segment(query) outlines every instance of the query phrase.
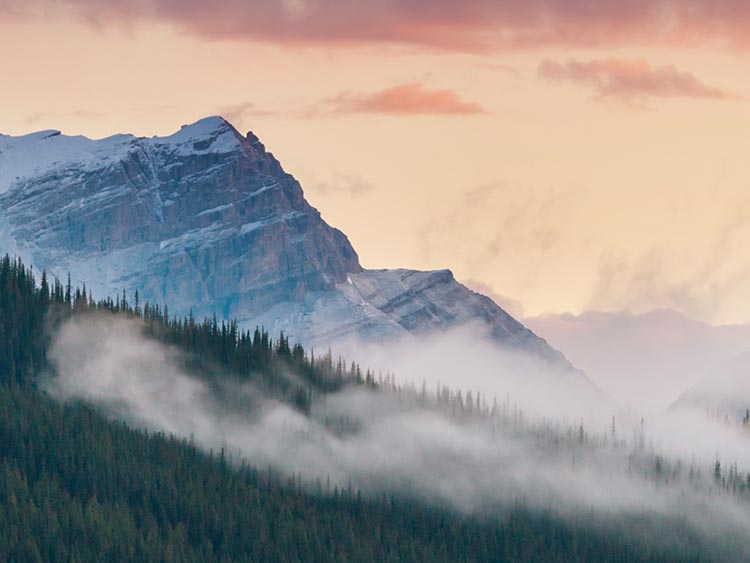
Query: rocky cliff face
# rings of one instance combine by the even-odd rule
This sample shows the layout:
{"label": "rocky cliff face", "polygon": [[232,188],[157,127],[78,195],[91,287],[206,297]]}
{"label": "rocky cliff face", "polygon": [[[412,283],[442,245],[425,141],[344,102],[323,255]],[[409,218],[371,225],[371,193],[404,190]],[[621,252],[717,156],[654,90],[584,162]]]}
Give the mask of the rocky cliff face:
{"label": "rocky cliff face", "polygon": [[75,281],[87,282],[99,297],[117,290],[140,291],[143,300],[168,304],[175,313],[237,317],[246,325],[263,324],[272,330],[282,329],[304,342],[329,342],[353,336],[371,340],[417,335],[471,323],[481,323],[496,341],[566,365],[565,358],[488,299],[459,284],[449,271],[421,272],[406,270],[363,271],[347,236],[325,223],[318,212],[305,201],[300,184],[287,173],[252,133],[242,136],[224,119],[215,116],[185,127],[170,137],[138,138],[125,134],[97,141],[46,131],[22,137],[0,137],[0,252],[11,252],[61,277],[69,271]]}
{"label": "rocky cliff face", "polygon": [[[20,139],[0,138],[0,165],[8,179],[0,197],[6,242],[10,238],[23,254],[32,256],[36,267],[63,274],[67,271],[98,286],[94,289],[109,292],[114,288],[139,289],[146,300],[171,304],[182,313],[194,307],[196,314],[218,313],[227,316],[241,311],[248,318],[279,302],[298,299],[308,292],[331,290],[350,273],[361,271],[357,256],[344,234],[323,222],[319,213],[305,201],[301,188],[251,132],[245,138],[221,118],[206,118],[169,137],[148,139],[120,136],[97,142],[46,132]],[[56,153],[60,159],[42,159],[46,166],[32,168],[16,156],[23,148],[31,160],[38,153]],[[15,166],[21,173],[9,179],[9,169]]]}
{"label": "rocky cliff face", "polygon": [[348,275],[346,282],[338,284],[335,291],[313,292],[294,302],[281,302],[253,320],[269,328],[275,333],[281,330],[311,344],[324,345],[349,339],[353,337],[365,341],[399,340],[470,325],[479,332],[508,347],[527,351],[558,365],[570,366],[564,356],[513,318],[490,299],[469,289],[456,281],[450,270],[422,271],[399,269],[395,270],[366,270]]}

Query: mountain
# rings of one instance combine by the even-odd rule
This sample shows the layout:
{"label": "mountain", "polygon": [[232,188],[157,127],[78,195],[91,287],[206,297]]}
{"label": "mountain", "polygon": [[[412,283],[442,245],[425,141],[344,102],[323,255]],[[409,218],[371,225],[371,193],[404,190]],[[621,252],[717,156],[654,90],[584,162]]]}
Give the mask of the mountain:
{"label": "mountain", "polygon": [[322,220],[320,213],[305,200],[301,186],[250,131],[245,137],[222,117],[208,117],[165,137],[142,138],[122,134],[99,140],[66,136],[53,129],[19,137],[0,136],[0,251],[12,253],[62,278],[70,272],[74,282],[87,282],[94,294],[102,295],[114,289],[140,292],[141,300],[170,304],[174,313],[236,317],[245,325],[262,324],[273,331],[281,330],[309,345],[355,337],[367,340],[409,337],[468,324],[480,324],[498,343],[531,352],[554,363],[570,367],[564,357],[487,298],[458,283],[450,271],[364,270],[347,236]]}
{"label": "mountain", "polygon": [[104,292],[106,287],[139,289],[146,300],[174,303],[181,313],[194,306],[196,314],[218,313],[226,317],[239,310],[248,318],[281,301],[299,298],[307,291],[330,290],[350,273],[360,272],[359,259],[344,235],[321,221],[320,214],[305,201],[299,184],[284,171],[253,134],[243,138],[224,119],[210,118],[198,122],[169,137],[146,139],[123,135],[95,141],[48,131],[18,138],[0,137],[0,206],[3,210],[3,245],[33,258],[35,266],[63,275],[67,270]]}
{"label": "mountain", "polygon": [[734,422],[738,421],[745,417],[750,407],[750,352],[746,352],[728,360],[722,362],[716,366],[700,381],[682,394],[669,410],[691,409],[710,412],[708,414],[722,417],[727,416]]}
{"label": "mountain", "polygon": [[716,365],[745,351],[750,347],[750,325],[715,326],[689,318],[674,310],[656,310],[644,313],[586,311],[579,315],[567,314],[525,318],[524,324],[562,351],[570,361],[614,396],[648,412],[658,412],[669,406],[682,393],[705,377]]}

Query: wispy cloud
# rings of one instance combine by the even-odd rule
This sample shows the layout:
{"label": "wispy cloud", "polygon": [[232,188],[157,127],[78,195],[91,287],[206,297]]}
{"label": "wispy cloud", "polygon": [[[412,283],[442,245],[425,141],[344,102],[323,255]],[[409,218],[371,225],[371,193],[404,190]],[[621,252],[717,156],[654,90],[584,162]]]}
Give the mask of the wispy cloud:
{"label": "wispy cloud", "polygon": [[545,60],[539,65],[537,73],[540,78],[553,81],[574,83],[593,89],[599,99],[615,99],[631,104],[640,105],[650,98],[690,98],[719,100],[736,99],[736,95],[726,90],[706,84],[692,73],[680,70],[673,65],[654,67],[648,61],[641,59],[611,59],[581,61],[570,59],[564,63],[549,60]]}
{"label": "wispy cloud", "polygon": [[[219,108],[218,112],[230,121],[236,123],[251,118],[283,115],[301,118],[323,118],[354,114],[385,114],[405,116],[414,115],[470,115],[490,113],[478,103],[463,100],[455,91],[448,89],[431,89],[420,83],[414,82],[394,86],[372,92],[358,92],[351,90],[346,90],[322,99],[305,104],[282,104],[261,107],[252,102],[245,102],[229,105]],[[348,184],[361,184],[361,182],[351,182],[347,180]],[[354,189],[358,192],[364,190]]]}
{"label": "wispy cloud", "polygon": [[455,257],[455,263],[479,278],[486,265],[499,260],[507,260],[522,254],[528,267],[514,273],[529,283],[557,252],[571,242],[564,226],[567,220],[585,200],[585,190],[574,188],[558,188],[542,189],[498,181],[467,190],[458,196],[430,202],[434,209],[425,215],[425,221],[419,230],[420,254],[430,259],[447,250]]}
{"label": "wispy cloud", "polygon": [[272,109],[260,108],[257,104],[250,102],[241,103],[225,106],[220,109],[218,113],[231,122],[239,122],[243,119],[249,117],[262,117],[275,115],[278,113]]}
{"label": "wispy cloud", "polygon": [[490,298],[499,306],[511,315],[517,319],[522,319],[524,316],[524,311],[523,304],[518,300],[501,294],[494,290],[492,286],[480,280],[471,278],[462,281],[463,285],[474,291],[482,294]]}
{"label": "wispy cloud", "polygon": [[357,198],[373,191],[375,187],[372,183],[360,176],[351,174],[335,174],[330,180],[318,183],[315,188],[321,193],[328,195],[337,195],[344,194],[348,195],[352,198]]}
{"label": "wispy cloud", "polygon": [[34,125],[41,121],[47,121],[74,118],[84,120],[95,120],[104,117],[104,115],[100,113],[88,110],[73,110],[75,111],[63,112],[51,112],[41,113],[43,112],[28,114],[24,119],[24,123],[28,125]]}
{"label": "wispy cloud", "polygon": [[33,18],[73,17],[99,27],[115,25],[128,26],[141,21],[166,23],[206,37],[269,41],[288,44],[404,43],[458,50],[505,48],[535,48],[552,45],[581,46],[599,46],[631,44],[691,44],[706,42],[748,46],[747,26],[750,19],[750,4],[743,0],[561,0],[464,0],[460,2],[445,0],[377,0],[313,2],[309,0],[290,0],[279,2],[264,0],[217,0],[210,2],[175,0],[141,0],[134,2],[118,0],[6,0],[2,4],[2,16]]}
{"label": "wispy cloud", "polygon": [[750,279],[750,261],[740,258],[750,239],[750,201],[741,196],[725,203],[722,208],[725,218],[720,228],[704,233],[705,248],[699,252],[693,247],[679,249],[658,242],[644,252],[631,256],[621,250],[609,249],[601,255],[598,265],[598,273],[587,308],[607,311],[626,310],[638,312],[661,308],[673,309],[694,318],[710,320],[736,318],[736,312],[749,299],[747,289]]}
{"label": "wispy cloud", "polygon": [[457,115],[472,115],[488,113],[482,106],[477,103],[463,100],[457,93],[449,89],[430,89],[419,83],[408,83],[369,93],[362,93],[344,92],[327,102],[333,113],[339,114],[362,113],[370,113],[404,115],[424,115],[428,114]]}

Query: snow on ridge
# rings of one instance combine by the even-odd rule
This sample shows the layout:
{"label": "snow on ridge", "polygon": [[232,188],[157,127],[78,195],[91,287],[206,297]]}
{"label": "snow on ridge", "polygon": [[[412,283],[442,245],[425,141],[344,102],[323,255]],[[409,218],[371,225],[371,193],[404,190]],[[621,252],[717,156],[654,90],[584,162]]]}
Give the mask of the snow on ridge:
{"label": "snow on ridge", "polygon": [[170,153],[185,156],[198,153],[226,154],[238,150],[241,146],[242,137],[232,125],[218,115],[202,119],[190,125],[184,125],[178,132],[162,137],[143,138],[128,134],[120,134],[100,139],[93,139],[83,136],[68,136],[54,129],[40,131],[20,136],[0,135],[0,194],[8,191],[17,181],[45,174],[60,168],[78,165],[99,167],[123,160],[135,144],[147,148],[166,148]]}
{"label": "snow on ridge", "polygon": [[16,181],[45,174],[56,168],[72,164],[95,164],[99,166],[124,158],[135,138],[131,135],[117,135],[98,140],[93,140],[83,136],[66,136],[55,130],[47,130],[16,137],[10,136],[0,136],[0,194],[8,191]]}
{"label": "snow on ridge", "polygon": [[58,136],[62,134],[59,130],[51,129],[49,130],[45,130],[34,132],[17,137],[2,135],[0,137],[31,140],[34,139],[43,139]]}
{"label": "snow on ridge", "polygon": [[220,116],[211,116],[200,119],[194,123],[182,125],[179,131],[165,137],[154,137],[155,139],[168,140],[172,139],[177,140],[183,139],[187,137],[192,138],[210,136],[217,131],[229,128],[233,129],[230,123]]}

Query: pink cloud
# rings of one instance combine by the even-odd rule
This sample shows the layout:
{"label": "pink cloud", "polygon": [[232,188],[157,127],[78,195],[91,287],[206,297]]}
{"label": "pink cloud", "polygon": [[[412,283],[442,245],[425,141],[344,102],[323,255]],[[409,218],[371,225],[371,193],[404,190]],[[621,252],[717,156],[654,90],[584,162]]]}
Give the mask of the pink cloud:
{"label": "pink cloud", "polygon": [[437,46],[452,49],[531,48],[550,44],[587,46],[658,43],[685,44],[716,40],[745,46],[749,40],[750,2],[744,0],[482,0],[328,0],[105,0],[0,0],[1,13],[25,17],[70,15],[98,25],[127,24],[143,20],[166,22],[205,36],[290,43],[349,42],[395,42]]}
{"label": "pink cloud", "polygon": [[678,69],[673,65],[654,67],[644,59],[610,59],[581,61],[570,59],[564,63],[546,60],[538,66],[538,77],[550,80],[576,83],[593,89],[601,99],[612,98],[635,104],[639,104],[652,97],[679,97],[713,99],[732,99],[737,97],[730,92],[706,84],[692,74]]}
{"label": "pink cloud", "polygon": [[464,101],[453,91],[445,89],[431,90],[418,83],[409,83],[367,94],[343,93],[330,101],[333,113],[372,113],[406,115],[432,114],[455,115],[467,115],[487,113],[485,109],[477,103]]}

